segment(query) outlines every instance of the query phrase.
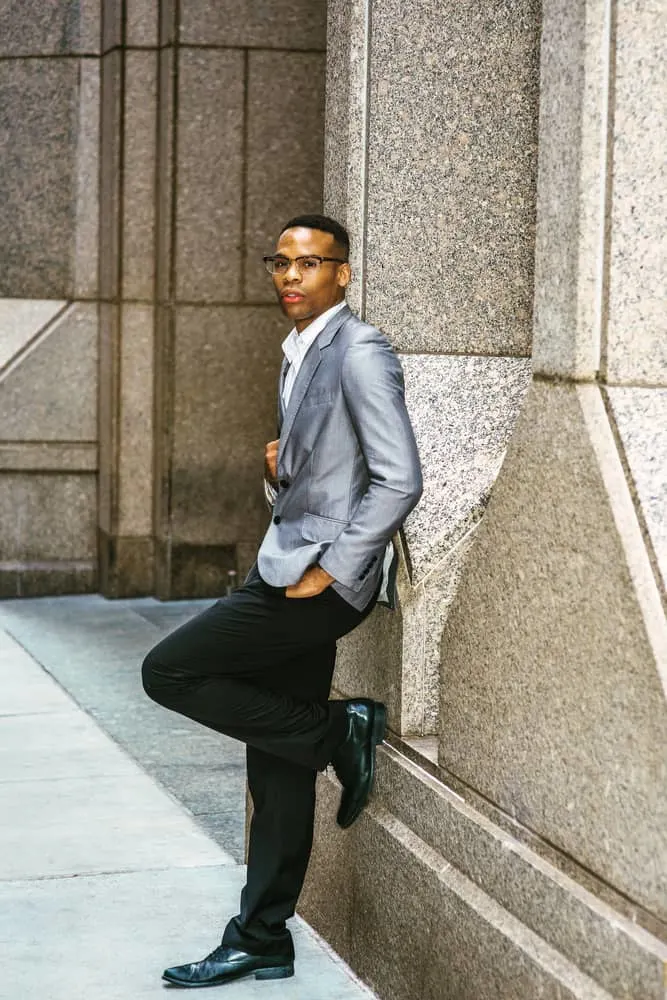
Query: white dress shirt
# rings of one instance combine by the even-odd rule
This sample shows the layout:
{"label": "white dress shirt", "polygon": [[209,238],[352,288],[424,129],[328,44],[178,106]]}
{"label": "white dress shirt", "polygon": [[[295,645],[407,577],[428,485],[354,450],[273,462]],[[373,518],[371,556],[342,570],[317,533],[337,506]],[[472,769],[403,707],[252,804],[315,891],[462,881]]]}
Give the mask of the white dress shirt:
{"label": "white dress shirt", "polygon": [[282,343],[282,350],[289,364],[282,390],[282,398],[286,410],[295,381],[306,354],[318,336],[324,329],[327,324],[346,304],[343,300],[319,316],[299,333],[294,327]]}

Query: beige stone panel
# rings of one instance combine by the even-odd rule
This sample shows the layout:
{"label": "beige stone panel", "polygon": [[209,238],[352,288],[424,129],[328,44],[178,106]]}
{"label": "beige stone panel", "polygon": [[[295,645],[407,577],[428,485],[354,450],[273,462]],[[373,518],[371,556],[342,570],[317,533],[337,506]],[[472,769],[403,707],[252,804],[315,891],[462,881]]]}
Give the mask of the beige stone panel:
{"label": "beige stone panel", "polygon": [[403,728],[402,717],[403,685],[401,655],[404,639],[404,629],[403,616],[400,609],[392,611],[379,605],[360,626],[338,641],[336,663],[333,686],[344,697],[368,697],[383,701],[387,707],[389,728],[400,734]]}
{"label": "beige stone panel", "polygon": [[37,56],[57,56],[70,55],[82,52],[95,53],[99,51],[100,33],[100,0],[78,0],[77,4],[68,0],[50,0],[46,3],[41,0],[3,0],[0,16],[0,57]]}
{"label": "beige stone panel", "polygon": [[91,304],[78,303],[70,307],[21,357],[20,363],[8,370],[0,382],[0,425],[2,436],[7,440],[26,440],[95,441],[97,437],[97,307]]}
{"label": "beige stone panel", "polygon": [[160,3],[156,0],[128,0],[126,10],[126,45],[133,46],[151,47],[158,45],[158,20]]}
{"label": "beige stone panel", "polygon": [[183,307],[176,310],[175,325],[171,502],[171,524],[175,541],[213,546],[234,544],[237,539],[261,538],[269,516],[263,492],[264,446],[276,433],[276,389],[285,325],[277,307]]}
{"label": "beige stone panel", "polygon": [[63,472],[83,472],[96,471],[98,463],[97,444],[72,444],[35,442],[20,442],[22,443],[0,444],[0,471],[40,471]]}
{"label": "beige stone panel", "polygon": [[180,7],[179,25],[181,44],[224,45],[238,47],[294,49],[325,49],[326,17],[326,0],[284,0],[278,5],[272,0],[190,0]]}
{"label": "beige stone panel", "polygon": [[173,112],[175,92],[173,69],[175,61],[175,50],[171,47],[160,49],[158,56],[158,107],[157,138],[156,217],[155,223],[157,229],[155,250],[156,294],[159,301],[163,302],[171,300],[173,276],[172,267],[174,250],[173,243],[173,214],[174,134],[174,116]]}
{"label": "beige stone panel", "polygon": [[151,536],[153,524],[153,390],[154,372],[153,367],[154,339],[153,322],[154,312],[152,307],[124,304],[121,309],[120,356],[118,475],[118,534],[125,536]]}
{"label": "beige stone panel", "polygon": [[99,437],[99,481],[98,510],[99,528],[110,535],[115,529],[115,520],[117,508],[117,478],[115,473],[117,460],[118,435],[117,391],[119,372],[119,365],[117,348],[119,316],[119,306],[101,302],[99,312],[99,394],[98,415]]}
{"label": "beige stone panel", "polygon": [[123,220],[121,274],[123,299],[151,300],[154,292],[155,220],[155,173],[158,57],[156,52],[126,51],[125,56],[125,104],[123,170]]}
{"label": "beige stone panel", "polygon": [[101,60],[100,153],[100,172],[99,189],[100,195],[99,294],[104,299],[118,299],[120,286],[120,211],[122,91],[121,85],[122,63],[122,53],[117,49],[105,55]]}
{"label": "beige stone panel", "polygon": [[99,259],[99,191],[100,105],[100,90],[101,86],[100,63],[99,59],[81,59],[80,64],[80,73],[78,137],[76,164],[76,221],[74,275],[74,293],[76,298],[93,298],[97,296]]}
{"label": "beige stone panel", "polygon": [[241,245],[243,162],[244,55],[241,51],[180,49],[178,56],[178,78],[177,167],[175,178],[178,186],[176,216],[176,295],[181,302],[239,302],[241,295]]}
{"label": "beige stone panel", "polygon": [[606,157],[610,45],[609,4],[604,0],[573,3],[568,0],[544,0],[541,57],[533,354],[535,372],[591,379],[599,368],[602,312],[606,183]]}
{"label": "beige stone panel", "polygon": [[417,16],[406,18],[403,0],[373,0],[369,100],[366,262],[366,316],[386,331],[400,351],[529,355],[531,345],[538,113],[540,5],[537,0],[495,1],[480,5],[476,0],[420,0]]}
{"label": "beige stone panel", "polygon": [[440,763],[507,812],[626,895],[663,918],[667,912],[667,806],[662,790],[667,779],[667,755],[664,737],[667,706],[655,658],[659,651],[648,633],[642,595],[638,596],[628,539],[632,537],[619,519],[632,517],[632,505],[620,512],[607,454],[595,421],[604,418],[603,408],[591,415],[589,401],[564,385],[535,383],[530,390],[444,631],[440,749]]}
{"label": "beige stone panel", "polygon": [[249,302],[275,301],[275,290],[261,260],[262,255],[273,251],[281,226],[296,214],[320,212],[322,208],[325,57],[318,53],[291,53],[287,60],[284,53],[263,51],[249,53],[246,237],[246,268],[245,297]]}
{"label": "beige stone panel", "polygon": [[0,562],[41,564],[56,561],[90,560],[96,556],[96,474],[17,473],[0,474]]}
{"label": "beige stone panel", "polygon": [[615,77],[614,81],[613,162],[609,291],[609,315],[606,350],[606,374],[610,382],[667,386],[667,156],[667,64],[663,41],[667,33],[667,7],[658,0],[619,0],[617,7]]}
{"label": "beige stone panel", "polygon": [[0,299],[0,372],[17,354],[25,349],[33,338],[37,336],[57,315],[68,304],[63,300],[9,299]]}

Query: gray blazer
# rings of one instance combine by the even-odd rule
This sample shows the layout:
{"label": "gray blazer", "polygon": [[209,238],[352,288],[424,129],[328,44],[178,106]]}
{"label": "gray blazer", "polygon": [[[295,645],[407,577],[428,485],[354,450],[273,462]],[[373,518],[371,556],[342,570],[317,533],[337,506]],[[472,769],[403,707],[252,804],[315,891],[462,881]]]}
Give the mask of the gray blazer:
{"label": "gray blazer", "polygon": [[[334,589],[355,608],[362,610],[377,591],[387,544],[422,494],[422,478],[417,447],[404,399],[404,382],[401,364],[386,336],[357,317],[346,306],[333,317],[307,352],[294,384],[286,412],[279,406],[280,441],[277,464],[279,487],[270,524],[259,551],[257,563],[260,575],[270,586],[283,587],[297,583],[307,568],[317,563],[335,578]],[[280,383],[282,387],[287,364],[284,360]]]}

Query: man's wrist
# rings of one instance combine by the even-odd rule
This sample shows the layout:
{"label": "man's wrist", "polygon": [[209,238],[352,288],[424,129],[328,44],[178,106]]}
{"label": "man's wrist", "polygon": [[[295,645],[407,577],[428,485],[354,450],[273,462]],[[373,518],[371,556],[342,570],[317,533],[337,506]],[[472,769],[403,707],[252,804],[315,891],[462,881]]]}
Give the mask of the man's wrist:
{"label": "man's wrist", "polygon": [[324,569],[317,563],[314,568],[317,570],[323,579],[326,579],[327,585],[335,582],[335,578]]}

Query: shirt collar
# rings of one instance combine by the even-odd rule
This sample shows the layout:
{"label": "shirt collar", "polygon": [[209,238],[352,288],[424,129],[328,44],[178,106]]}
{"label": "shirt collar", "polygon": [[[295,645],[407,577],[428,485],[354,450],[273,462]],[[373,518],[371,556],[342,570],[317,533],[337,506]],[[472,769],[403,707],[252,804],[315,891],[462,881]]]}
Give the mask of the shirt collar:
{"label": "shirt collar", "polygon": [[291,365],[298,357],[302,358],[328,323],[347,303],[343,300],[313,320],[300,334],[293,328],[282,343],[282,349],[285,356]]}

